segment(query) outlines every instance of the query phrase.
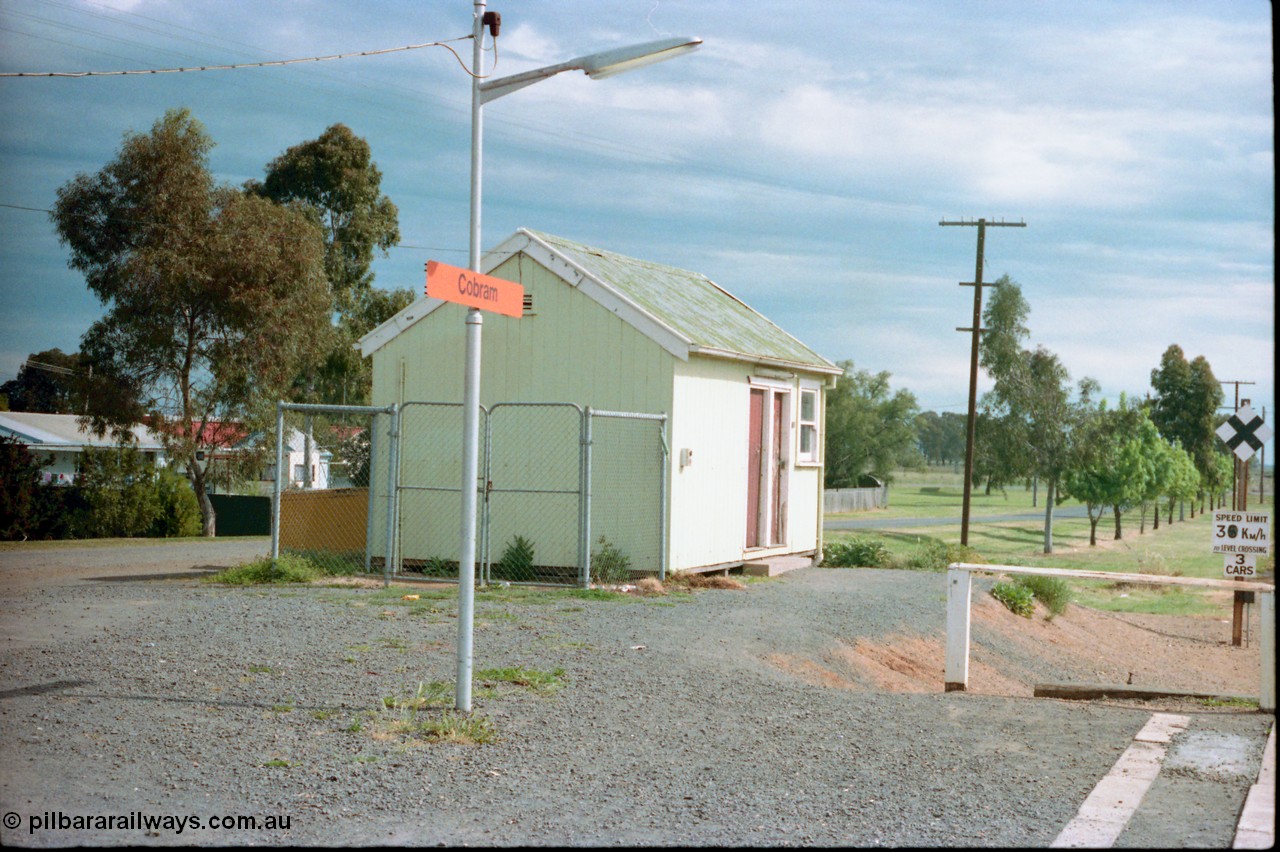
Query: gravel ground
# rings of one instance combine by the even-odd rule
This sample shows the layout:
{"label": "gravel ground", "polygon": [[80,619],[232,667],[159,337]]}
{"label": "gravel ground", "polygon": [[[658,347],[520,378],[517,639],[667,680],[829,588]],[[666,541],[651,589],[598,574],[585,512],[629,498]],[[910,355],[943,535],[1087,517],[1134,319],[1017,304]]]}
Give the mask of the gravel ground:
{"label": "gravel ground", "polygon": [[[962,694],[885,692],[840,660],[841,648],[913,634],[937,636],[943,622],[944,575],[903,572],[805,569],[741,589],[596,601],[567,595],[481,594],[476,607],[475,670],[508,667],[563,673],[558,689],[476,679],[474,715],[491,721],[498,741],[483,745],[423,741],[393,733],[383,698],[411,694],[420,682],[454,681],[456,626],[454,595],[433,599],[431,588],[226,588],[193,580],[192,567],[219,563],[212,551],[173,551],[135,572],[75,573],[72,556],[0,553],[4,622],[0,631],[0,810],[22,820],[0,832],[5,846],[214,844],[1047,846],[1150,715],[1141,708]],[[28,830],[32,819],[135,813],[163,816],[288,818],[287,829]],[[1256,713],[1214,716],[1213,725],[1260,744],[1271,718]],[[1229,846],[1234,812],[1197,834]],[[1061,664],[1045,664],[1041,680],[1069,678]],[[1247,789],[1247,769],[1228,783]],[[840,672],[838,683],[811,674]]]}

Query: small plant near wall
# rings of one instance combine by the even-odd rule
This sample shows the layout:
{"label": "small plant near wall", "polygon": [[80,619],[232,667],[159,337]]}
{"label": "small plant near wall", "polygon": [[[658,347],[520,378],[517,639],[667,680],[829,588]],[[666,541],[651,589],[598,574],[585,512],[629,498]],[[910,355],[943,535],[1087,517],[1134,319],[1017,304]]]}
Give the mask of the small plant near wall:
{"label": "small plant near wall", "polygon": [[494,566],[496,576],[505,579],[519,580],[532,578],[533,574],[535,553],[533,544],[522,536],[517,535],[506,547],[499,561]]}
{"label": "small plant near wall", "polygon": [[603,534],[598,540],[599,548],[592,552],[590,568],[593,580],[600,583],[613,584],[625,582],[630,579],[630,559],[606,538]]}

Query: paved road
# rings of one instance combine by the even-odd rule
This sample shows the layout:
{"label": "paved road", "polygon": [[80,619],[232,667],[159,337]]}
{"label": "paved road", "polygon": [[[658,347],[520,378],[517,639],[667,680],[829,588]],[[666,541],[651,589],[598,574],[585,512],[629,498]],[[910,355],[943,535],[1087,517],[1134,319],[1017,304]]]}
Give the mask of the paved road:
{"label": "paved road", "polygon": [[[907,518],[885,518],[872,515],[854,518],[832,518],[824,520],[824,530],[882,529],[887,528],[909,528],[935,526],[959,526],[962,517],[958,514],[953,517]],[[971,523],[996,523],[1043,520],[1044,514],[1042,510],[1038,512],[971,516]],[[1081,506],[1055,508],[1055,518],[1086,518],[1086,508]]]}

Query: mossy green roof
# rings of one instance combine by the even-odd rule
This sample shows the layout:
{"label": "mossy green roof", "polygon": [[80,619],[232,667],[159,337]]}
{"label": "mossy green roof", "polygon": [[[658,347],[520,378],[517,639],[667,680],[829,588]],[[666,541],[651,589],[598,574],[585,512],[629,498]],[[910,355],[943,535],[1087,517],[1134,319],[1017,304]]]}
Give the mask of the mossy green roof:
{"label": "mossy green roof", "polygon": [[611,288],[692,344],[695,350],[709,350],[702,354],[746,357],[816,368],[822,373],[839,372],[839,368],[705,276],[695,272],[626,256],[529,229],[529,234],[569,260],[603,284]]}

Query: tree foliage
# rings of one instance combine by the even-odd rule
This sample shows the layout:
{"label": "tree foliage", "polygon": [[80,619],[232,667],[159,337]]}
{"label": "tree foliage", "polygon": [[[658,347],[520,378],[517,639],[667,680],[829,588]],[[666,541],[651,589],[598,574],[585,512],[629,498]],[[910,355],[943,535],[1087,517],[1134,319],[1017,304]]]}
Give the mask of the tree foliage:
{"label": "tree foliage", "polygon": [[87,370],[79,353],[66,354],[59,347],[44,351],[30,354],[14,378],[0,385],[0,390],[7,398],[9,410],[26,412],[63,414],[84,413],[85,390],[79,376]]}
{"label": "tree foliage", "polygon": [[[103,302],[107,313],[84,334],[81,350],[152,409],[151,427],[162,436],[170,461],[186,470],[200,504],[205,535],[214,534],[214,513],[206,492],[205,474],[212,455],[212,427],[219,422],[239,422],[249,428],[269,421],[271,401],[282,396],[296,374],[317,360],[331,301],[324,273],[324,248],[319,227],[303,213],[214,182],[207,163],[212,140],[187,110],[169,110],[147,134],[127,133],[117,157],[94,175],[81,173],[60,189],[52,216],[61,239],[70,249],[69,266],[84,273],[89,289]],[[93,416],[94,429],[123,428],[142,419],[142,407],[125,407]]]}
{"label": "tree foliage", "polygon": [[1098,386],[1091,378],[1080,381],[1077,400],[1073,400],[1069,373],[1056,355],[1040,345],[1030,350],[1023,345],[1030,332],[1026,324],[1031,310],[1018,284],[1006,275],[1001,277],[983,313],[984,338],[979,361],[995,381],[993,389],[982,397],[981,408],[984,418],[976,434],[975,456],[986,458],[986,475],[999,485],[1036,475],[1046,482],[1047,492],[1044,532],[1044,553],[1052,552],[1052,513],[1060,480],[1071,461],[1076,424]]}
{"label": "tree foliage", "polygon": [[1151,418],[1166,440],[1177,443],[1191,456],[1207,487],[1217,487],[1217,464],[1213,457],[1221,454],[1214,432],[1218,423],[1217,412],[1223,403],[1224,393],[1205,356],[1198,356],[1189,363],[1180,345],[1172,344],[1163,353],[1159,367],[1151,371],[1151,384],[1154,394],[1151,404]]}
{"label": "tree foliage", "polygon": [[77,513],[72,525],[76,538],[129,537],[145,535],[160,515],[161,508],[154,484],[155,471],[150,461],[133,447],[121,447],[102,449],[85,448],[81,454],[77,487],[86,505]]}
{"label": "tree foliage", "polygon": [[397,207],[380,190],[382,174],[373,160],[370,145],[343,124],[333,124],[317,138],[291,147],[268,164],[264,180],[247,182],[247,190],[282,204],[295,205],[322,228],[325,250],[325,272],[332,296],[332,309],[339,319],[327,332],[323,344],[326,355],[316,368],[296,377],[291,395],[296,401],[362,405],[369,401],[372,367],[352,349],[358,339],[414,300],[412,290],[379,291],[373,288],[372,262],[376,252],[385,253],[400,240]]}
{"label": "tree foliage", "polygon": [[0,540],[24,540],[35,535],[46,513],[46,508],[42,500],[41,475],[41,463],[25,444],[7,435],[0,435]]}
{"label": "tree foliage", "polygon": [[825,485],[829,488],[857,487],[859,476],[868,473],[886,480],[895,466],[915,449],[914,420],[919,410],[914,395],[905,390],[890,391],[888,372],[873,373],[855,369],[853,361],[838,362],[844,371],[835,388],[828,391],[826,400]]}
{"label": "tree foliage", "polygon": [[1181,502],[1192,500],[1201,488],[1201,477],[1191,457],[1176,443],[1170,447],[1169,468],[1165,476],[1165,488],[1164,495],[1168,500],[1168,522],[1172,524],[1174,506]]}
{"label": "tree foliage", "polygon": [[109,369],[94,364],[88,355],[80,352],[64,353],[58,347],[30,354],[14,379],[0,385],[0,393],[6,397],[9,410],[39,413],[72,414],[85,416],[122,409],[135,411],[139,409],[139,402],[130,384],[117,381],[109,374]]}
{"label": "tree foliage", "polygon": [[249,190],[282,204],[297,203],[322,229],[325,247],[325,272],[331,288],[335,310],[348,313],[360,293],[369,289],[373,278],[370,268],[376,249],[384,252],[399,241],[398,209],[380,190],[381,173],[372,159],[371,146],[343,124],[333,124],[317,138],[291,147],[268,164],[265,181],[248,183]]}
{"label": "tree foliage", "polygon": [[966,416],[955,412],[944,412],[940,414],[932,411],[925,411],[915,417],[917,440],[921,453],[929,463],[942,464],[963,461],[966,447]]}

